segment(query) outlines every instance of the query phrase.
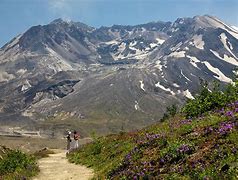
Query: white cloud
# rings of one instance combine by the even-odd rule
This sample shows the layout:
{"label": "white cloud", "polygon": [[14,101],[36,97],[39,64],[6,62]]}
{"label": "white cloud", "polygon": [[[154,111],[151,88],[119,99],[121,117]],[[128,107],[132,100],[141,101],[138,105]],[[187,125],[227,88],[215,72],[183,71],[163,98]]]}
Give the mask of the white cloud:
{"label": "white cloud", "polygon": [[48,0],[48,4],[50,11],[54,14],[59,17],[61,17],[66,20],[70,20],[71,19],[70,17],[71,11],[72,13],[71,5],[72,1],[71,3],[70,0]]}

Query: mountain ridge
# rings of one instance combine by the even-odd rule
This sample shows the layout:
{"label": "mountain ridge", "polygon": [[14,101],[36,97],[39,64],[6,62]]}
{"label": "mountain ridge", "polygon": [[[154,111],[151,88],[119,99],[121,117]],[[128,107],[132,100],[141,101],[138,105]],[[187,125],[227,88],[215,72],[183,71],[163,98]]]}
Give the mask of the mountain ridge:
{"label": "mountain ridge", "polygon": [[[200,79],[206,79],[210,85],[215,79],[224,84],[231,83],[238,63],[238,32],[215,17],[207,16],[196,16],[192,18],[179,18],[174,22],[159,22],[130,26],[117,25],[110,27],[95,28],[79,22],[68,22],[58,19],[47,25],[34,26],[5,45],[0,50],[0,82],[2,97],[0,101],[0,123],[7,125],[17,123],[23,128],[37,129],[45,132],[48,126],[52,127],[52,131],[58,134],[68,128],[78,128],[85,135],[94,130],[100,133],[118,132],[120,128],[133,129],[140,128],[159,120],[169,105],[176,104],[181,105],[188,98],[193,99],[199,87]],[[31,122],[29,128],[24,122]],[[13,92],[10,96],[8,92]],[[17,121],[13,119],[21,119]]]}

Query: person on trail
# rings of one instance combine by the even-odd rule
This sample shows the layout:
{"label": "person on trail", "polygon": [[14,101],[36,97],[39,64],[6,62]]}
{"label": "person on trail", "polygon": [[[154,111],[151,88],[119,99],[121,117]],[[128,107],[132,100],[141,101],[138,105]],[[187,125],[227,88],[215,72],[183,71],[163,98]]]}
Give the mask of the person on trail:
{"label": "person on trail", "polygon": [[71,133],[69,130],[66,137],[67,141],[67,152],[65,153],[69,153],[71,148],[71,140],[72,142],[71,137]]}
{"label": "person on trail", "polygon": [[76,130],[75,130],[73,134],[75,135],[73,135],[74,141],[74,147],[72,148],[77,149],[79,146],[79,142],[78,141],[80,137]]}

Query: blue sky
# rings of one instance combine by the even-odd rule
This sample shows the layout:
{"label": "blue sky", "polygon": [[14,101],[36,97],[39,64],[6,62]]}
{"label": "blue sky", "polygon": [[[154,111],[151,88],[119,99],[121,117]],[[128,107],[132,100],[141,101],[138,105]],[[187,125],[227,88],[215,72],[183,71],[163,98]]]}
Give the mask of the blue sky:
{"label": "blue sky", "polygon": [[197,15],[211,14],[218,17],[229,24],[238,26],[238,0],[0,0],[0,47],[17,35],[27,30],[29,27],[40,24],[46,24],[57,18],[62,18],[68,20],[79,21],[95,27],[104,26],[110,26],[114,24],[120,24],[131,25],[161,20],[164,21],[173,21],[179,17],[191,17]]}

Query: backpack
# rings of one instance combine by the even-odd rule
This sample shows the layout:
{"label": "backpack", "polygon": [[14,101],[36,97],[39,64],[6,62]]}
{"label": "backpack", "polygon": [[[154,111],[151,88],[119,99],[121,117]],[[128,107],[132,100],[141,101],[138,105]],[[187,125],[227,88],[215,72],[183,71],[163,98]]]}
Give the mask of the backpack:
{"label": "backpack", "polygon": [[74,140],[79,140],[80,137],[79,134],[74,134]]}

